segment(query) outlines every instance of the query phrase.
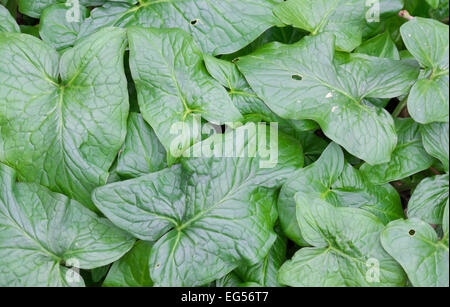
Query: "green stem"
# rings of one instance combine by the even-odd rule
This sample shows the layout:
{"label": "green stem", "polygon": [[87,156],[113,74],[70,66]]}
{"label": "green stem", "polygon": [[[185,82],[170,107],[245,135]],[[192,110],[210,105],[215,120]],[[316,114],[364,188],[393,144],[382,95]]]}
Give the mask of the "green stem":
{"label": "green stem", "polygon": [[407,96],[400,102],[392,114],[393,117],[398,117],[403,110],[406,106],[408,101],[408,96]]}

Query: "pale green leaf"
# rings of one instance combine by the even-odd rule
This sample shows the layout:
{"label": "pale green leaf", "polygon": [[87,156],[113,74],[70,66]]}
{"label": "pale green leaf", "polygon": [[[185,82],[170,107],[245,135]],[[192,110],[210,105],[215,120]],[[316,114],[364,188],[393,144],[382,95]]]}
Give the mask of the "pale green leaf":
{"label": "pale green leaf", "polygon": [[101,218],[75,201],[69,199],[63,195],[52,192],[44,187],[31,183],[16,183],[16,175],[14,170],[0,163],[0,286],[80,286],[84,285],[83,279],[78,274],[78,269],[91,269],[105,265],[117,260],[131,248],[134,241],[131,237],[112,225],[107,219]]}
{"label": "pale green leaf", "polygon": [[[102,187],[95,191],[93,197],[96,204],[108,218],[120,227],[129,231],[139,238],[157,241],[151,251],[150,264],[150,274],[156,285],[163,286],[197,286],[204,285],[227,274],[240,265],[254,265],[260,262],[268,253],[276,238],[272,228],[276,219],[275,203],[278,189],[291,173],[303,165],[301,147],[292,139],[283,135],[279,136],[279,152],[278,163],[272,168],[261,168],[262,157],[252,158],[244,153],[255,145],[257,135],[250,130],[247,139],[236,150],[237,158],[199,157],[183,158],[181,165],[139,178]],[[191,151],[206,153],[213,141],[219,147],[233,142],[234,134],[232,130],[224,136],[216,135],[194,146]],[[249,124],[235,131],[242,134],[249,128]],[[224,154],[229,157],[232,152],[225,149]]]}
{"label": "pale green leaf", "polygon": [[425,150],[432,156],[438,159],[443,163],[444,167],[447,172],[449,171],[449,123],[435,123],[431,124],[425,125],[421,127],[422,140]]}
{"label": "pale green leaf", "polygon": [[176,29],[149,29],[134,27],[128,30],[130,45],[130,67],[138,94],[138,99],[141,112],[145,120],[150,124],[169,155],[169,164],[176,160],[184,150],[200,139],[200,134],[196,125],[200,117],[216,124],[223,124],[227,122],[235,122],[241,120],[241,115],[232,102],[225,89],[208,74],[203,62],[203,55],[192,39],[186,32]]}
{"label": "pale green leaf", "polygon": [[56,51],[41,41],[29,35],[5,33],[0,33],[0,111],[0,127],[2,134],[0,141],[0,161],[16,169],[20,180],[36,182],[48,187],[52,190],[63,193],[94,210],[90,195],[93,189],[106,183],[109,169],[125,138],[128,107],[127,84],[123,68],[123,57],[126,37],[124,30],[111,28],[98,32],[63,54],[61,59]]}
{"label": "pale green leaf", "polygon": [[40,28],[39,33],[41,38],[53,47],[58,50],[73,46],[77,38],[80,27],[88,12],[84,6],[79,6],[79,11],[77,16],[70,16],[70,10],[71,8],[62,3],[60,4],[55,4],[48,7],[43,11],[40,21]]}
{"label": "pale green leaf", "polygon": [[337,41],[337,45],[340,50],[351,51],[355,48],[360,45],[362,41],[363,27],[365,23],[365,16],[367,9],[364,0],[289,0],[280,4],[275,10],[275,14],[285,23],[309,31],[313,36],[323,32],[335,34]]}
{"label": "pale green leaf", "polygon": [[[107,0],[18,0],[19,7],[19,11],[23,14],[27,15],[34,18],[39,18],[44,9],[48,7],[53,4],[62,3],[66,4],[67,2],[67,7],[73,8],[74,10],[78,8],[80,4],[86,6],[95,6],[104,4]],[[114,2],[121,2],[136,3],[136,0],[109,0],[107,1]]]}
{"label": "pale green leaf", "polygon": [[11,15],[9,11],[5,7],[0,4],[0,32],[20,32],[20,29],[16,21]]}
{"label": "pale green leaf", "polygon": [[294,197],[296,193],[302,189],[306,192],[312,194],[311,198],[315,197],[320,198],[321,193],[326,193],[334,182],[338,179],[343,170],[345,161],[343,153],[337,144],[332,143],[325,150],[317,161],[307,167],[297,171],[282,187],[278,201],[278,209],[281,227],[284,233],[294,242],[301,246],[309,245],[303,238],[296,217],[296,203]]}
{"label": "pale green leaf", "polygon": [[373,215],[360,209],[352,208],[336,208],[321,199],[310,200],[304,198],[304,193],[298,193],[296,197],[298,202],[297,215],[299,225],[306,240],[313,246],[300,249],[291,260],[287,261],[281,268],[279,274],[279,281],[283,284],[294,286],[318,287],[322,286],[404,286],[406,282],[406,277],[403,271],[396,261],[386,253],[381,245],[379,237],[385,225]]}
{"label": "pale green leaf", "polygon": [[424,149],[420,132],[420,125],[410,119],[397,118],[395,122],[398,136],[399,139],[398,144],[392,155],[391,160],[387,163],[375,165],[371,165],[367,163],[361,166],[360,170],[367,178],[370,181],[377,184],[382,184],[403,179],[429,168],[433,163],[433,159]]}
{"label": "pale green leaf", "polygon": [[401,34],[405,44],[408,49],[419,62],[424,70],[421,78],[412,89],[408,101],[408,110],[412,117],[418,122],[425,124],[436,122],[448,122],[449,112],[449,26],[435,20],[416,17],[401,27]]}
{"label": "pale green leaf", "polygon": [[385,250],[401,264],[413,286],[418,287],[449,287],[449,250],[448,241],[444,240],[440,241],[434,229],[428,224],[418,219],[414,218],[407,220],[398,220],[390,223],[382,233],[381,237],[381,241]]}
{"label": "pale green leaf", "polygon": [[167,165],[166,159],[167,155],[165,150],[153,130],[144,120],[140,114],[131,112],[128,119],[128,132],[123,146],[119,153],[117,161],[116,171],[122,178],[133,178],[137,177],[164,169]]}
{"label": "pale green leaf", "polygon": [[106,3],[104,7],[93,10],[92,16],[87,20],[80,33],[80,38],[105,26],[115,26],[126,27],[135,25],[156,28],[178,28],[191,34],[195,41],[205,53],[215,55],[232,53],[246,46],[256,39],[265,31],[281,22],[271,13],[276,1],[268,0],[172,0],[170,1],[148,1],[135,6],[119,3]]}
{"label": "pale green leaf", "polygon": [[444,175],[437,175],[439,176],[425,178],[415,189],[408,203],[408,217],[415,217],[431,224],[442,224],[445,207],[449,199],[449,174]]}
{"label": "pale green leaf", "polygon": [[313,121],[296,121],[283,119],[272,112],[251,88],[237,67],[234,63],[215,58],[214,56],[205,55],[204,57],[205,63],[209,73],[223,86],[226,88],[234,104],[244,117],[244,121],[251,121],[255,122],[259,121],[272,122],[278,122],[281,130],[287,133],[292,133],[298,130],[312,130],[318,127]]}
{"label": "pale green leaf", "polygon": [[326,136],[342,146],[350,153],[372,164],[376,164],[388,162],[397,142],[392,116],[385,110],[374,106],[365,100],[369,98],[390,98],[399,96],[407,92],[420,72],[411,61],[397,61],[360,55],[351,55],[348,63],[337,67],[333,61],[334,55],[333,37],[328,34],[320,34],[314,37],[307,37],[292,45],[284,45],[276,43],[269,44],[250,55],[241,58],[237,63],[239,68],[243,73],[253,89],[275,113],[284,118],[297,120],[312,119],[319,124]]}

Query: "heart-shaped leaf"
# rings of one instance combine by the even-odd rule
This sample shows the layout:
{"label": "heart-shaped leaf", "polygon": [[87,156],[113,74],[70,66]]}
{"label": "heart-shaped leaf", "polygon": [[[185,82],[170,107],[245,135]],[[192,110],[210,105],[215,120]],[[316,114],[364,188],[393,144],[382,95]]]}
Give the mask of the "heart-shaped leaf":
{"label": "heart-shaped leaf", "polygon": [[407,119],[397,118],[395,121],[398,138],[399,140],[397,146],[392,155],[391,160],[387,163],[372,166],[367,163],[361,166],[360,170],[367,178],[370,181],[377,184],[383,184],[398,180],[400,180],[429,168],[433,163],[433,159],[424,149],[420,132],[420,125],[416,123],[411,119]]}
{"label": "heart-shaped leaf", "polygon": [[91,198],[91,191],[95,188],[106,183],[109,169],[125,138],[128,104],[127,83],[123,67],[123,57],[127,35],[124,30],[115,28],[101,30],[66,52],[60,57],[56,51],[38,39],[29,35],[13,33],[0,33],[0,109],[7,112],[0,112],[0,161],[16,169],[19,179],[39,183],[57,192],[61,192],[94,210]]}
{"label": "heart-shaped leaf", "polygon": [[372,184],[357,170],[350,165],[345,163],[343,152],[336,144],[330,144],[319,159],[311,165],[296,172],[286,183],[282,188],[278,202],[278,207],[281,225],[284,231],[289,238],[301,246],[309,246],[308,242],[303,238],[302,232],[298,225],[295,213],[297,205],[294,197],[297,192],[302,192],[306,198],[312,202],[318,199],[324,199],[336,206],[359,208],[363,209],[372,213],[380,219],[384,224],[404,216],[399,195],[391,185],[387,185],[376,186]]}
{"label": "heart-shaped leaf", "polygon": [[144,119],[149,123],[168,152],[170,165],[174,162],[184,150],[200,139],[200,135],[194,126],[200,117],[217,124],[223,124],[227,122],[235,122],[241,120],[241,115],[232,102],[228,94],[223,87],[208,74],[203,62],[203,55],[192,39],[186,32],[176,29],[150,29],[134,27],[128,30],[130,45],[130,64],[131,70],[138,94],[139,106]]}
{"label": "heart-shaped leaf", "polygon": [[415,65],[407,61],[396,61],[354,54],[346,64],[338,66],[333,62],[334,54],[333,36],[326,34],[320,34],[314,37],[307,37],[292,45],[284,45],[276,43],[269,44],[250,55],[241,58],[237,63],[239,68],[244,74],[253,89],[276,114],[288,119],[311,119],[317,122],[327,136],[354,155],[372,164],[376,164],[388,162],[397,142],[393,119],[386,110],[371,105],[366,98],[391,98],[406,93],[417,77],[419,71]]}
{"label": "heart-shaped leaf", "polygon": [[403,286],[406,282],[406,276],[397,262],[385,252],[381,244],[379,237],[384,228],[384,224],[369,212],[359,209],[334,207],[321,198],[312,200],[301,192],[296,195],[297,203],[297,219],[305,239],[312,247],[306,247],[299,250],[292,259],[286,262],[281,268],[279,274],[279,281],[283,284],[294,286],[304,286],[308,287],[319,286]]}
{"label": "heart-shaped leaf", "polygon": [[[250,128],[252,123],[223,135],[215,135],[192,147],[192,153],[206,153],[211,150],[211,145],[224,150],[220,156],[231,158],[206,157],[208,156],[183,158],[180,165],[138,178],[101,187],[94,192],[93,199],[98,208],[115,224],[143,240],[157,241],[151,251],[150,264],[150,274],[155,284],[162,286],[197,286],[206,284],[227,274],[240,265],[254,265],[262,260],[268,253],[276,238],[272,228],[276,219],[276,211],[274,206],[278,189],[292,172],[302,166],[302,153],[300,145],[289,137],[280,135],[278,145],[279,152],[278,163],[271,168],[264,168],[263,158],[255,154],[261,144],[258,135],[266,137],[266,134],[257,133]],[[234,139],[248,131],[248,139],[237,144],[235,150],[226,145],[235,143]]]}
{"label": "heart-shaped leaf", "polygon": [[425,178],[415,189],[408,204],[408,217],[415,217],[431,224],[442,224],[446,204],[448,203],[449,197],[449,174],[444,175],[437,175],[439,176]]}
{"label": "heart-shaped leaf", "polygon": [[402,26],[401,31],[402,37],[406,46],[418,61],[424,70],[420,78],[411,90],[408,101],[408,108],[409,112],[415,121],[424,124],[435,122],[448,122],[449,112],[449,26],[434,20],[416,17]]}
{"label": "heart-shaped leaf", "polygon": [[398,220],[390,223],[382,233],[381,237],[381,241],[385,250],[401,264],[413,286],[418,287],[449,287],[449,244],[448,240],[449,234],[448,224],[449,216],[449,207],[447,202],[444,217],[444,237],[440,241],[435,231],[430,225],[418,219],[414,218],[407,220]]}
{"label": "heart-shaped leaf", "polygon": [[117,260],[132,247],[134,240],[128,235],[111,224],[107,219],[101,218],[75,201],[69,199],[63,195],[52,192],[46,188],[32,183],[16,183],[16,174],[14,170],[0,163],[0,286],[84,286],[84,281],[78,273],[79,269],[91,269],[103,266]]}

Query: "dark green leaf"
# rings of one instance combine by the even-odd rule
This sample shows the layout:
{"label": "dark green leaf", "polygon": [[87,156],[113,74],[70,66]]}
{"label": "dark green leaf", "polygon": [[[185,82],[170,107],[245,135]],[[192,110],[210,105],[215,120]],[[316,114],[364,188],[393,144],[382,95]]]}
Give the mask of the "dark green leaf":
{"label": "dark green leaf", "polygon": [[149,258],[151,249],[153,245],[152,243],[144,241],[138,241],[132,249],[122,258],[113,264],[103,284],[104,287],[152,287],[153,283],[149,274]]}

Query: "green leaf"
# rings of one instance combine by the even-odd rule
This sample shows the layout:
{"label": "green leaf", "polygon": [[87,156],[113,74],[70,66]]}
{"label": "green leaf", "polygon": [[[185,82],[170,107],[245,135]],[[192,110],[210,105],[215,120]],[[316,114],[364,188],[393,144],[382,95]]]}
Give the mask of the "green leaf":
{"label": "green leaf", "polygon": [[281,3],[275,10],[275,14],[286,24],[303,29],[314,35],[325,32],[334,34],[337,39],[337,46],[340,50],[347,51],[351,51],[361,44],[362,40],[362,26],[365,22],[365,14],[367,9],[363,0],[289,0]]}
{"label": "green leaf", "polygon": [[317,286],[404,286],[406,282],[406,277],[400,266],[382,248],[379,237],[384,227],[383,223],[370,213],[357,208],[336,208],[321,199],[312,200],[304,197],[304,193],[299,192],[296,196],[298,202],[297,209],[297,218],[304,237],[313,246],[300,249],[291,260],[287,261],[281,268],[279,274],[279,282],[291,286],[303,286],[310,287]]}
{"label": "green leaf", "polygon": [[78,274],[78,269],[91,269],[111,263],[118,259],[132,247],[134,241],[131,237],[115,227],[106,219],[100,218],[77,202],[61,194],[54,193],[43,187],[33,183],[16,183],[16,174],[14,170],[0,163],[0,286],[83,286],[84,282]]}
{"label": "green leaf", "polygon": [[[416,218],[406,220],[398,220],[390,223],[382,233],[381,239],[384,249],[398,261],[406,272],[413,286],[418,287],[449,287],[449,256],[448,233],[448,223],[445,231],[447,239],[440,241],[434,229],[426,223]],[[446,210],[446,216],[448,221],[448,204]]]}
{"label": "green leaf", "polygon": [[401,201],[400,196],[393,186],[389,184],[379,185],[375,185],[370,183],[361,172],[354,168],[347,162],[341,175],[336,182],[332,185],[330,193],[326,199],[336,206],[343,206],[347,207],[360,208],[370,212],[378,218],[382,222],[386,224],[393,220],[405,217]]}
{"label": "green leaf", "polygon": [[445,207],[449,199],[449,174],[441,175],[425,178],[417,187],[414,191],[408,204],[408,217],[414,217],[431,224],[442,224]]}
{"label": "green leaf", "polygon": [[241,120],[241,114],[234,106],[229,96],[223,87],[208,74],[203,62],[203,55],[192,39],[186,32],[176,29],[148,29],[135,27],[128,30],[130,45],[130,66],[138,94],[139,105],[144,118],[151,126],[169,154],[169,165],[178,158],[182,152],[199,139],[200,135],[197,130],[196,125],[200,116],[208,121],[218,124],[223,124],[227,122],[235,122]]}
{"label": "green leaf", "polygon": [[381,25],[386,18],[398,13],[403,8],[403,0],[387,0],[375,1],[353,0],[289,0],[281,3],[275,10],[275,14],[285,23],[307,31],[314,35],[325,32],[334,34],[336,36],[337,46],[339,50],[350,52],[361,44],[364,30],[368,27],[373,27],[373,25]]}
{"label": "green leaf", "polygon": [[136,7],[131,4],[121,1],[123,2],[106,2],[103,6],[97,7],[91,10],[89,17],[85,19],[77,33],[77,39],[82,39],[88,36],[102,28],[107,27],[113,26],[118,27],[125,27],[128,21],[133,15]]}
{"label": "green leaf", "polygon": [[77,38],[80,27],[88,13],[84,6],[80,6],[79,9],[78,18],[72,16],[73,20],[67,17],[70,13],[71,8],[66,6],[65,4],[55,4],[46,8],[42,13],[39,33],[42,39],[50,44],[54,49],[61,50],[73,46]]}
{"label": "green leaf", "polygon": [[281,225],[285,234],[292,240],[301,246],[307,246],[309,245],[302,236],[302,232],[298,225],[295,215],[297,204],[294,197],[297,192],[302,192],[307,199],[312,202],[318,199],[323,199],[338,207],[347,207],[360,208],[370,212],[379,218],[382,223],[386,224],[393,220],[404,217],[401,201],[399,196],[395,189],[389,184],[378,186],[372,184],[356,169],[349,164],[345,162],[342,150],[335,144],[330,144],[319,159],[313,164],[296,172],[287,182],[281,190],[278,202],[278,207]]}
{"label": "green leaf", "polygon": [[382,58],[386,58],[394,60],[400,60],[399,52],[389,32],[387,31],[366,41],[360,46],[354,52],[365,54]]}
{"label": "green leaf", "polygon": [[[276,238],[272,228],[276,218],[276,211],[274,207],[278,189],[292,172],[303,165],[301,147],[291,138],[280,135],[278,145],[279,152],[278,163],[272,168],[262,168],[263,157],[252,158],[252,154],[241,156],[248,150],[252,153],[257,136],[249,124],[223,135],[215,135],[193,147],[193,153],[209,151],[212,143],[217,148],[234,142],[235,133],[240,134],[248,130],[248,139],[236,148],[237,158],[199,157],[183,158],[182,164],[160,172],[98,188],[93,195],[94,202],[111,221],[139,238],[146,240],[157,241],[151,251],[150,264],[150,275],[157,286],[197,286],[204,285],[225,275],[241,264],[252,265],[260,262],[268,253]],[[223,156],[233,156],[226,148]]]}
{"label": "green leaf", "polygon": [[233,102],[233,103],[244,117],[244,121],[251,121],[256,122],[260,121],[271,122],[278,122],[282,131],[289,133],[293,130],[312,130],[318,127],[313,121],[298,121],[286,120],[278,116],[269,109],[261,99],[257,96],[234,63],[215,58],[214,56],[205,55],[204,60],[209,73],[223,86],[226,88]]}
{"label": "green leaf", "polygon": [[388,162],[397,142],[393,119],[387,111],[372,105],[365,100],[369,98],[392,98],[406,93],[418,75],[418,68],[409,61],[396,61],[360,55],[351,55],[348,63],[340,66],[334,65],[334,38],[328,34],[320,34],[314,37],[306,37],[298,43],[291,45],[284,45],[276,43],[269,44],[250,55],[240,59],[237,64],[253,89],[275,113],[284,118],[297,120],[311,119],[317,122],[328,137],[345,148],[348,152],[372,164],[376,164]]}
{"label": "green leaf", "polygon": [[0,32],[15,32],[20,33],[20,29],[16,21],[11,15],[10,13],[4,6],[0,5]]}
{"label": "green leaf", "polygon": [[246,46],[256,39],[265,31],[280,22],[272,13],[275,2],[271,0],[174,0],[170,1],[148,1],[135,6],[117,3],[107,4],[102,8],[94,10],[92,16],[82,30],[81,36],[91,33],[101,27],[108,26],[117,26],[126,27],[135,25],[139,26],[157,28],[177,28],[190,33],[203,52],[214,55],[232,53]]}
{"label": "green leaf", "polygon": [[281,236],[278,236],[274,243],[267,256],[259,263],[255,265],[251,266],[246,265],[240,266],[234,271],[241,279],[247,283],[251,282],[263,287],[281,287],[277,280],[277,275],[281,265],[285,262],[286,254],[287,239]]}
{"label": "green leaf", "polygon": [[214,282],[213,286],[218,287],[238,287],[242,284],[242,280],[233,272],[230,273],[219,279]]}
{"label": "green leaf", "polygon": [[318,159],[329,144],[328,141],[318,136],[313,132],[305,132],[298,134],[297,139],[301,142],[304,153],[305,165],[307,166],[313,163]]}
{"label": "green leaf", "polygon": [[446,245],[448,246],[449,242],[449,201],[447,201],[447,204],[444,211],[443,220],[443,235],[442,242]]}
{"label": "green leaf", "polygon": [[39,25],[34,26],[20,25],[20,27],[21,33],[28,34],[34,36],[38,38],[40,38],[39,29]]}
{"label": "green leaf", "polygon": [[131,112],[128,119],[128,132],[124,143],[118,157],[116,171],[122,178],[135,178],[143,175],[162,170],[167,167],[166,159],[167,155],[165,149],[159,141],[154,131],[144,120],[140,114]]}
{"label": "green leaf", "polygon": [[124,30],[111,28],[98,32],[63,54],[61,59],[56,51],[41,41],[29,35],[10,33],[0,33],[0,109],[8,112],[0,112],[0,161],[16,169],[20,180],[40,183],[54,191],[63,193],[95,211],[91,198],[91,191],[96,187],[106,183],[108,172],[125,137],[128,106],[127,84],[123,68],[123,58],[126,36]]}
{"label": "green leaf", "polygon": [[275,2],[270,0],[177,0],[173,1],[159,1],[144,3],[135,13],[136,24],[149,27],[179,28],[190,33],[204,52],[214,55],[232,53],[246,46],[254,40],[265,31],[274,25],[279,24],[278,20],[272,13]]}
{"label": "green leaf", "polygon": [[432,9],[428,12],[430,17],[437,20],[445,22],[449,17],[449,0],[440,0],[439,3],[439,4],[436,9]]}
{"label": "green leaf", "polygon": [[235,62],[238,58],[242,56],[247,55],[255,51],[264,45],[271,42],[279,42],[287,44],[291,44],[297,42],[308,33],[304,31],[290,26],[286,26],[280,27],[274,26],[267,30],[251,43],[245,47],[231,54],[221,55],[221,59]]}
{"label": "green leaf", "polygon": [[302,189],[307,193],[311,193],[311,198],[320,198],[322,193],[326,193],[334,182],[338,179],[343,170],[345,161],[343,153],[338,145],[331,143],[325,150],[317,161],[305,168],[299,170],[294,174],[289,179],[282,187],[278,201],[278,209],[281,227],[288,238],[301,246],[307,246],[308,244],[303,237],[296,218],[296,203],[294,197],[296,193]]}
{"label": "green leaf", "polygon": [[426,1],[431,7],[435,9],[438,8],[440,1],[441,0],[426,0]]}
{"label": "green leaf", "polygon": [[414,56],[418,60],[424,71],[420,78],[411,90],[408,101],[408,108],[409,112],[415,121],[424,124],[435,122],[448,122],[449,110],[449,26],[434,20],[417,17],[401,26],[401,33],[405,44],[408,49]]}
{"label": "green leaf", "polygon": [[440,160],[443,164],[446,172],[450,171],[449,170],[449,123],[435,123],[431,124],[425,125],[421,127],[422,140],[425,150],[432,156]]}
{"label": "green leaf", "polygon": [[399,139],[398,144],[392,155],[392,159],[387,163],[376,165],[371,165],[367,163],[363,164],[360,169],[362,173],[366,176],[368,180],[376,184],[382,184],[403,179],[429,168],[433,163],[433,158],[423,149],[422,137],[420,133],[420,125],[410,119],[397,118],[395,122],[398,136]]}
{"label": "green leaf", "polygon": [[[86,6],[96,6],[101,5],[107,1],[105,0],[78,0],[80,1],[72,0],[18,0],[19,7],[19,11],[23,14],[27,15],[34,18],[39,18],[44,9],[48,7],[53,4],[60,3],[67,3],[67,7],[70,7],[76,10],[79,4]],[[113,2],[113,1],[117,2],[119,1],[124,2],[135,3],[138,1],[130,0],[107,0]]]}
{"label": "green leaf", "polygon": [[399,12],[403,9],[405,0],[378,0],[376,1],[366,1],[366,23],[363,28],[363,40],[368,39],[373,37],[382,32],[388,32],[392,35],[392,39],[398,44],[401,40],[399,28],[406,20],[398,16]]}
{"label": "green leaf", "polygon": [[149,274],[149,259],[150,253],[153,243],[142,241],[138,241],[132,249],[122,258],[113,264],[103,284],[104,287],[152,287],[153,283]]}
{"label": "green leaf", "polygon": [[139,239],[149,241],[156,241],[181,220],[183,216],[184,194],[182,188],[181,167],[175,166],[170,169],[165,169],[159,172],[149,174],[135,179],[113,183],[103,187],[98,188],[93,195],[93,199],[98,208],[115,224],[129,232]]}
{"label": "green leaf", "polygon": [[110,265],[107,265],[93,269],[90,271],[91,275],[91,278],[94,283],[98,283],[103,280],[106,276],[110,268]]}

